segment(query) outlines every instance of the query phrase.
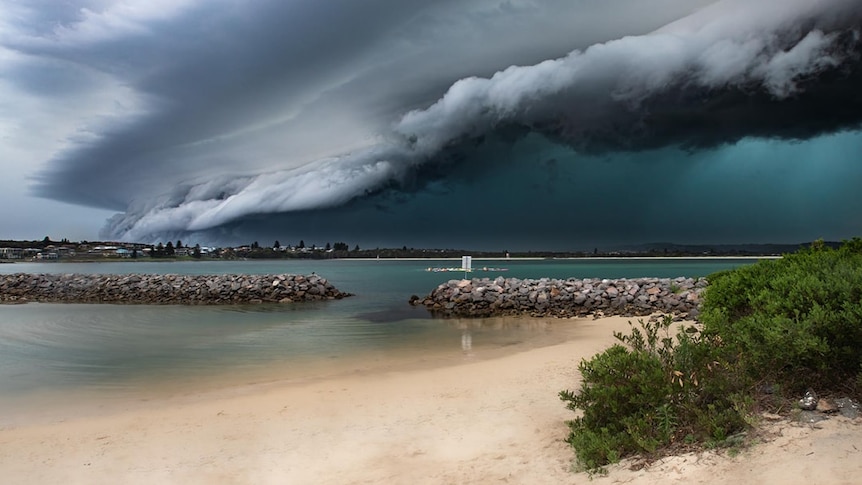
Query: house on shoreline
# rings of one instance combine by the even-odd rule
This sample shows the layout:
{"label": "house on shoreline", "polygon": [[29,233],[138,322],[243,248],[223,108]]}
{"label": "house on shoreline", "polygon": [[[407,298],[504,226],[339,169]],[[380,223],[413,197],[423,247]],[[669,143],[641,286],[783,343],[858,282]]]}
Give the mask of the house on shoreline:
{"label": "house on shoreline", "polygon": [[23,248],[11,248],[5,247],[0,249],[0,259],[21,259],[23,256]]}

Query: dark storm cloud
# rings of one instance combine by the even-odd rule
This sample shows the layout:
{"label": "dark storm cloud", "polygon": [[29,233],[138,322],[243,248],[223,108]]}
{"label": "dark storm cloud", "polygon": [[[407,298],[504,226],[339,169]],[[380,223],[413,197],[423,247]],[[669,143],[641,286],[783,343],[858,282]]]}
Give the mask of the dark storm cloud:
{"label": "dark storm cloud", "polygon": [[[128,110],[92,128],[92,136],[59,153],[37,180],[36,192],[47,197],[124,211],[108,223],[106,237],[151,240],[170,234],[197,234],[226,239],[273,224],[319,231],[386,234],[399,217],[441,222],[422,207],[448,200],[474,205],[469,189],[495,180],[505,192],[515,179],[489,177],[496,167],[487,158],[507,158],[485,146],[516,146],[531,133],[540,133],[538,150],[561,151],[561,155],[542,159],[531,183],[510,192],[512,200],[532,200],[537,192],[572,203],[568,190],[587,190],[577,182],[586,174],[603,174],[602,165],[584,170],[581,164],[617,159],[621,152],[643,152],[646,159],[664,150],[719,148],[754,138],[802,140],[859,128],[862,112],[859,94],[862,10],[856,0],[687,1],[634,2],[506,1],[433,2],[403,1],[262,2],[251,4],[227,1],[173,4],[170,16],[149,10],[124,16],[94,14],[55,31],[52,39],[38,37],[5,44],[37,59],[71,63],[82,72],[107,76],[131,88]],[[510,208],[530,230],[540,232],[550,221],[528,215],[537,206],[515,204]],[[501,173],[518,173],[534,165],[510,158]],[[627,203],[604,203],[608,214],[619,218]],[[634,185],[644,178],[618,174],[615,179]],[[17,80],[34,74],[32,65],[22,65]],[[584,228],[608,232],[608,225],[581,223]],[[507,229],[480,225],[489,237]],[[679,167],[664,170],[665,179],[679,173]],[[276,221],[261,215],[286,213]]]}
{"label": "dark storm cloud", "polygon": [[862,232],[862,221],[853,214],[862,213],[862,202],[857,189],[862,173],[857,154],[862,150],[862,134],[821,137],[813,141],[785,144],[772,141],[744,141],[731,148],[693,152],[675,149],[587,156],[533,134],[512,141],[490,137],[445,166],[446,177],[424,177],[422,189],[407,193],[392,188],[356,199],[340,207],[321,210],[246,216],[220,226],[195,233],[177,233],[163,239],[204,240],[247,244],[256,240],[265,245],[279,239],[282,244],[297,244],[300,240],[320,246],[340,240],[366,248],[393,246],[525,250],[534,249],[589,250],[632,242],[659,241],[683,241],[702,244],[785,241],[796,244],[818,236],[834,240]]}
{"label": "dark storm cloud", "polygon": [[[603,40],[608,30],[589,29],[573,35],[566,24],[581,25],[596,11],[585,2],[546,1],[539,8],[528,2],[475,1],[471,2],[403,0],[304,2],[261,2],[251,5],[226,0],[186,5],[174,17],[153,19],[124,31],[125,22],[96,19],[87,28],[72,26],[58,30],[55,42],[20,42],[14,46],[29,55],[75,64],[80,70],[106,72],[129,84],[144,101],[142,112],[132,112],[96,129],[100,141],[60,153],[52,163],[53,168],[40,176],[35,190],[39,195],[95,206],[122,209],[135,198],[163,192],[177,181],[191,182],[214,175],[248,175],[276,169],[288,170],[363,147],[385,132],[406,110],[433,102],[454,81],[465,75],[493,72],[514,62],[539,62],[550,51],[561,55],[579,42]],[[650,14],[643,21],[649,29],[672,17]],[[541,39],[525,26],[547,25]],[[626,20],[608,29],[613,34],[626,30]],[[32,70],[17,78],[29,86]],[[554,11],[571,20],[553,19]],[[658,4],[686,3],[666,0]],[[616,0],[616,6],[630,3]]]}
{"label": "dark storm cloud", "polygon": [[[266,130],[266,137],[278,136],[277,130],[265,128],[270,124],[287,131],[303,121],[290,122],[291,113],[280,112],[314,100],[308,88],[360,69],[355,60],[375,43],[388,24],[397,23],[413,13],[417,1],[385,2],[332,1],[328,2],[266,2],[264,7],[251,12],[243,2],[226,2],[194,8],[180,17],[152,25],[147,32],[80,48],[61,45],[31,46],[27,52],[47,57],[64,56],[92,69],[103,71],[118,70],[140,93],[153,101],[146,115],[123,121],[119,127],[102,127],[100,142],[61,155],[54,162],[55,169],[41,178],[40,194],[75,202],[122,209],[129,201],[128,179],[143,187],[158,187],[161,180],[189,179],[201,170],[244,172],[265,169],[278,160],[278,153],[255,159],[252,149],[248,160],[219,155],[218,150],[207,150],[207,144],[221,147],[236,142],[248,145],[261,141],[253,133]],[[367,7],[380,12],[362,23],[354,21]]]}
{"label": "dark storm cloud", "polygon": [[419,149],[434,150],[464,136],[479,136],[495,126],[515,125],[552,134],[580,149],[606,151],[661,147],[676,144],[706,148],[750,136],[805,138],[836,130],[857,128],[862,117],[862,100],[857,94],[862,58],[862,8],[855,2],[836,1],[828,8],[805,1],[780,2],[783,10],[777,11],[778,3],[764,2],[751,6],[742,2],[723,2],[645,36],[622,38],[532,66],[512,67],[489,78],[471,78],[458,81],[434,106],[407,114],[397,129]]}

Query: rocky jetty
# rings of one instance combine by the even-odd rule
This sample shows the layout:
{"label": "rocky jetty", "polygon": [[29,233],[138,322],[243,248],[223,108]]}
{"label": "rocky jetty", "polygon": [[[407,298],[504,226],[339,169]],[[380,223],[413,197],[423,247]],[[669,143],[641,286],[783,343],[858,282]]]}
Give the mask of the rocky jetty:
{"label": "rocky jetty", "polygon": [[413,296],[409,302],[414,305],[423,305],[436,315],[446,317],[481,317],[524,314],[539,316],[574,317],[594,314],[632,316],[641,316],[659,312],[693,318],[697,316],[701,293],[708,283],[706,279],[680,278],[592,279],[522,279],[500,277],[495,279],[452,280],[439,286],[424,298]]}
{"label": "rocky jetty", "polygon": [[208,304],[284,303],[306,301],[339,299],[351,295],[339,291],[323,277],[316,275],[189,275],[133,274],[117,275],[101,274],[97,275],[81,274],[37,274],[17,273],[9,275],[0,275],[0,303],[22,303],[29,302],[161,304]]}

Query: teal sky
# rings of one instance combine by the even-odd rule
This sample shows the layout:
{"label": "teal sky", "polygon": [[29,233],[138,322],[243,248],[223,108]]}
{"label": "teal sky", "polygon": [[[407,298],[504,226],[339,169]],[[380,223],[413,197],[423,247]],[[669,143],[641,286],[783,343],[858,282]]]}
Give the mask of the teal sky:
{"label": "teal sky", "polygon": [[842,240],[862,233],[862,199],[858,189],[862,176],[862,133],[852,132],[820,137],[802,142],[743,140],[731,146],[693,152],[671,148],[644,152],[587,156],[532,135],[511,145],[488,143],[442,177],[413,192],[389,190],[334,210],[249,219],[242,226],[222,228],[235,234],[255,234],[263,241],[302,235],[290,227],[309,228],[305,240],[321,243],[345,239],[344,234],[375,234],[351,239],[364,246],[459,247],[520,250],[535,249],[539,240],[544,249],[575,250],[642,242],[732,243],[804,242],[819,238]]}

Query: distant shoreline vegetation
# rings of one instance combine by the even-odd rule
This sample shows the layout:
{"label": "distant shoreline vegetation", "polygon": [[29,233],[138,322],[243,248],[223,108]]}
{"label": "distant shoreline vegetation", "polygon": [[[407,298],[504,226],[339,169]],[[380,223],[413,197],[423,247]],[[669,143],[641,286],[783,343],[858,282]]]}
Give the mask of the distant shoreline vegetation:
{"label": "distant shoreline vegetation", "polygon": [[[250,244],[232,247],[209,247],[198,244],[185,244],[180,240],[153,244],[105,241],[88,241],[72,242],[65,238],[58,241],[46,237],[41,240],[0,240],[0,262],[27,261],[77,261],[134,260],[199,260],[288,259],[409,259],[433,259],[456,258],[468,254],[476,258],[580,258],[695,257],[742,257],[775,256],[795,251],[812,243],[788,244],[688,245],[665,243],[653,243],[627,247],[595,248],[589,251],[480,251],[465,249],[402,248],[362,248],[342,242],[308,245],[302,240],[294,245],[274,241],[271,246],[261,246],[256,240]],[[834,248],[841,245],[837,242],[827,242],[826,245]]]}

